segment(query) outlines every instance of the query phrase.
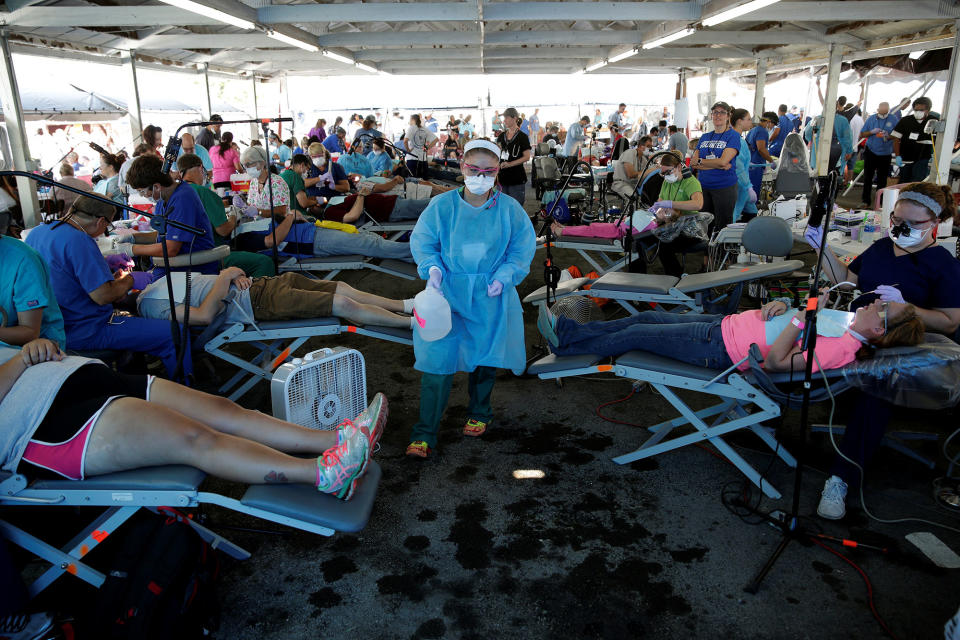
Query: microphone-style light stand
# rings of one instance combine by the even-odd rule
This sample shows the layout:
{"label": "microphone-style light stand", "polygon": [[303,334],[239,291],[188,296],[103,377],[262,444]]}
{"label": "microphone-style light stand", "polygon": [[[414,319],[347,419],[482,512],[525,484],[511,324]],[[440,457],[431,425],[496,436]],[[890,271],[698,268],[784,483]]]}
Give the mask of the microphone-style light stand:
{"label": "microphone-style light stand", "polygon": [[385,138],[381,137],[376,139],[381,141],[386,146],[390,147],[399,154],[401,170],[406,172],[410,178],[414,178],[408,167],[406,166],[405,157],[408,152],[406,150],[399,147]]}
{"label": "microphone-style light stand", "polygon": [[[813,199],[823,203],[822,210],[811,212],[809,225],[822,227],[823,231],[820,251],[813,275],[813,289],[807,303],[801,346],[806,355],[800,419],[801,437],[800,448],[796,456],[794,487],[790,512],[780,521],[764,513],[765,518],[780,527],[782,535],[780,542],[761,569],[745,588],[748,593],[755,594],[759,589],[760,585],[789,544],[796,539],[807,539],[811,534],[799,528],[799,512],[804,460],[807,446],[807,436],[814,355],[817,338],[817,324],[819,291],[814,290],[819,284],[826,247],[826,239],[835,198],[839,187],[839,177],[836,170],[831,170],[828,176],[818,179],[818,189],[825,190],[819,194],[820,198]],[[820,225],[812,224],[822,215]]]}
{"label": "microphone-style light stand", "polygon": [[[45,185],[52,186],[81,195],[87,198],[100,201],[113,207],[122,209],[137,215],[144,215],[151,219],[151,225],[158,233],[158,239],[161,245],[165,271],[169,274],[170,270],[169,259],[165,241],[166,227],[169,225],[197,236],[205,235],[205,230],[173,220],[167,220],[168,210],[163,214],[157,215],[136,209],[126,204],[119,203],[95,193],[86,191],[67,185],[58,184],[53,179],[43,175],[29,172],[12,170],[13,171],[0,171],[0,177],[23,177]],[[171,313],[171,328],[174,344],[180,346],[180,328],[175,313]],[[167,277],[168,300],[171,310],[176,308],[170,277]],[[182,360],[182,354],[178,359],[177,371],[171,372],[171,379],[179,377]]]}

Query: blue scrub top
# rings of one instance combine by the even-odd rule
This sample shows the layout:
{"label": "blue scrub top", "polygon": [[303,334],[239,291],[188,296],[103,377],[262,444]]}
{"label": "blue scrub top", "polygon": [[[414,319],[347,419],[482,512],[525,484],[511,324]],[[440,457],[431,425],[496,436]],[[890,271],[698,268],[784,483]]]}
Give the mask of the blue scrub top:
{"label": "blue scrub top", "polygon": [[[326,186],[319,187],[317,184],[306,188],[307,194],[313,197],[321,197],[332,198],[343,194],[333,189]],[[331,164],[331,172],[335,183],[343,180],[347,180],[347,175],[343,168],[336,162]],[[308,177],[314,178],[321,175],[321,171],[316,167],[311,165]]]}
{"label": "blue scrub top", "polygon": [[322,141],[323,146],[328,149],[332,153],[341,153],[345,151],[339,138],[336,134],[330,134],[326,139]]}
{"label": "blue scrub top", "polygon": [[[170,211],[168,218],[204,230],[205,234],[201,236],[169,226],[167,230],[167,239],[183,243],[179,255],[215,248],[214,234],[202,202],[197,192],[187,183],[180,183],[167,201],[161,200],[155,205],[155,216]],[[219,264],[214,262],[192,267],[191,271],[207,274],[219,274]],[[155,269],[153,269],[154,280],[166,275],[166,271],[162,266],[162,258],[154,258]],[[186,271],[188,267],[176,267],[171,271]]]}
{"label": "blue scrub top", "polygon": [[272,148],[270,152],[271,156],[277,155],[279,159],[272,163],[282,169],[286,166],[287,161],[291,160],[294,152],[291,148],[284,144],[280,144],[278,147]]}
{"label": "blue scrub top", "polygon": [[[948,250],[941,246],[932,246],[918,252],[901,256],[895,256],[893,240],[884,238],[872,244],[866,251],[851,262],[849,269],[858,276],[858,288],[862,291],[871,291],[882,285],[896,286],[906,302],[925,309],[940,308],[960,308],[960,263]],[[875,296],[865,295],[855,300],[855,306],[860,307],[873,302]]]}
{"label": "blue scrub top", "polygon": [[885,139],[872,135],[867,139],[866,146],[870,151],[876,155],[883,156],[889,156],[893,154],[894,146],[890,134],[900,120],[889,113],[886,118],[880,119],[877,114],[872,114],[866,120],[863,127],[862,132],[870,132],[876,129],[881,129],[888,135]]}
{"label": "blue scrub top", "polygon": [[[422,279],[428,279],[431,266],[442,270],[442,291],[452,310],[452,329],[446,337],[432,342],[423,341],[418,332],[414,332],[415,369],[426,373],[452,374],[458,371],[473,371],[478,365],[510,369],[518,375],[524,371],[526,354],[524,339],[523,311],[515,287],[527,276],[536,246],[535,233],[526,213],[517,201],[499,191],[478,209],[466,203],[459,189],[436,196],[422,213],[410,237],[410,248]],[[503,284],[502,294],[493,297],[487,296],[487,288],[495,279]]]}
{"label": "blue scrub top", "polygon": [[355,173],[365,177],[369,177],[373,175],[373,171],[370,163],[366,158],[358,152],[351,151],[350,153],[342,156],[338,159],[337,163],[343,169],[346,174]]}
{"label": "blue scrub top", "polygon": [[[699,158],[704,160],[709,159],[719,159],[727,148],[734,148],[739,156],[741,136],[729,126],[723,133],[709,132],[702,135],[698,144]],[[730,169],[700,169],[697,177],[704,189],[721,189],[737,184],[736,165],[736,156],[731,161]]]}
{"label": "blue scrub top", "polygon": [[761,164],[767,162],[760,154],[757,147],[757,141],[763,141],[769,143],[769,132],[763,126],[757,125],[747,133],[746,139],[750,152],[750,164]]}
{"label": "blue scrub top", "polygon": [[116,175],[109,178],[103,178],[94,185],[93,192],[101,195],[121,204],[123,203],[123,195],[118,185],[119,175]]}
{"label": "blue scrub top", "polygon": [[573,155],[575,146],[584,139],[584,133],[582,125],[578,122],[569,125],[565,141],[563,146],[562,155],[567,156]]}
{"label": "blue scrub top", "polygon": [[392,160],[386,152],[382,152],[378,155],[376,155],[371,151],[366,157],[370,165],[373,175],[378,175],[393,168],[393,164]]}
{"label": "blue scrub top", "polygon": [[770,142],[768,151],[773,156],[778,157],[788,134],[794,131],[796,124],[793,120],[786,115],[779,116],[777,127],[781,128],[776,139]]}
{"label": "blue scrub top", "polygon": [[78,340],[90,337],[108,322],[114,311],[112,304],[96,304],[89,294],[114,278],[94,239],[69,223],[54,223],[40,225],[31,231],[26,240],[27,244],[38,252],[49,266],[52,288],[63,317],[68,348],[72,338]]}
{"label": "blue scrub top", "polygon": [[18,326],[18,312],[23,312],[42,309],[40,337],[45,338],[58,343],[61,349],[66,349],[66,340],[63,317],[57,302],[47,266],[40,254],[22,241],[6,236],[0,236],[0,287],[0,310],[3,316],[3,326],[9,327]]}

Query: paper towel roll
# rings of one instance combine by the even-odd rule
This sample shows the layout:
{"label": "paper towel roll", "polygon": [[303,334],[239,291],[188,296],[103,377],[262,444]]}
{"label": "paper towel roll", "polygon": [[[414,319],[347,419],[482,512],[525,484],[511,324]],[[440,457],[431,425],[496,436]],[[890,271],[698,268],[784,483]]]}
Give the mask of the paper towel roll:
{"label": "paper towel roll", "polygon": [[881,212],[881,226],[884,228],[890,228],[890,215],[893,210],[899,195],[899,189],[887,188],[882,191]]}

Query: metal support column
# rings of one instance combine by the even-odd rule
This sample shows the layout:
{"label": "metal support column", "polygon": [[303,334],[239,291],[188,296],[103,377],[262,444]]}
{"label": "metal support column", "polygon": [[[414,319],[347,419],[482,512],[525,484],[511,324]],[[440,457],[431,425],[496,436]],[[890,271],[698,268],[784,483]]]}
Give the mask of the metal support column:
{"label": "metal support column", "polygon": [[713,131],[713,127],[712,120],[709,116],[709,110],[717,100],[717,82],[718,74],[716,65],[711,65],[709,72],[709,83],[707,107],[708,110],[705,130]]}
{"label": "metal support column", "polygon": [[[254,74],[251,79],[252,81],[252,95],[253,117],[259,120],[259,113],[258,109],[256,77]],[[251,141],[260,139],[260,127],[258,123],[254,123],[250,125],[251,129]]]}
{"label": "metal support column", "polygon": [[128,80],[126,84],[127,120],[130,130],[131,147],[129,149],[131,153],[134,147],[141,142],[140,138],[143,129],[135,55],[130,51],[121,51],[121,63]]}
{"label": "metal support column", "polygon": [[[12,158],[13,170],[32,171],[36,168],[30,154],[26,134],[25,124],[16,76],[8,40],[9,32],[4,28],[0,33],[0,53],[2,57],[0,64],[0,97]],[[29,228],[41,223],[39,202],[35,185],[30,179],[17,177],[16,181],[21,209],[25,225]]]}
{"label": "metal support column", "polygon": [[767,70],[767,61],[765,57],[760,57],[757,62],[757,66],[755,88],[755,95],[752,115],[755,122],[758,122],[764,110],[765,92],[765,86]]}
{"label": "metal support column", "polygon": [[817,140],[816,172],[818,176],[826,176],[830,171],[829,161],[831,141],[833,134],[836,115],[836,104],[838,96],[839,77],[841,73],[842,54],[841,45],[831,44],[829,48],[829,55],[827,87],[823,108],[823,120]]}
{"label": "metal support column", "polygon": [[202,120],[208,121],[213,112],[209,80],[209,64],[204,62],[197,64],[198,72],[201,76],[203,95],[203,99],[201,104],[202,116]]}
{"label": "metal support column", "polygon": [[940,118],[944,130],[934,138],[937,144],[934,170],[930,175],[940,184],[948,184],[951,161],[953,153],[953,141],[956,140],[960,115],[960,19],[955,23],[958,30],[955,37],[944,98],[944,108]]}

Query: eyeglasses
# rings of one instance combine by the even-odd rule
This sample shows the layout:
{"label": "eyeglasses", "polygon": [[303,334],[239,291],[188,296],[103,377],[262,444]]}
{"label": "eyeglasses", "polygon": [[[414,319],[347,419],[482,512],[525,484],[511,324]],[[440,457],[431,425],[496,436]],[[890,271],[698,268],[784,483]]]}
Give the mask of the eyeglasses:
{"label": "eyeglasses", "polygon": [[465,169],[475,174],[483,176],[494,175],[499,171],[499,167],[484,168],[464,163],[461,165],[463,170]]}
{"label": "eyeglasses", "polygon": [[716,110],[711,111],[711,115],[715,117],[718,116],[723,116],[728,115],[728,111],[720,109],[716,109]]}
{"label": "eyeglasses", "polygon": [[894,214],[891,214],[890,219],[891,227],[898,227],[905,224],[910,230],[917,231],[918,233],[922,233],[932,227],[935,221],[933,220],[928,220],[922,223],[916,224],[911,221],[905,220]]}
{"label": "eyeglasses", "polygon": [[884,334],[886,334],[888,325],[888,310],[889,302],[881,302],[881,310],[882,311],[878,312],[880,317],[883,321]]}

